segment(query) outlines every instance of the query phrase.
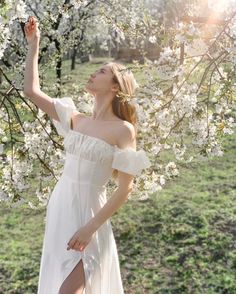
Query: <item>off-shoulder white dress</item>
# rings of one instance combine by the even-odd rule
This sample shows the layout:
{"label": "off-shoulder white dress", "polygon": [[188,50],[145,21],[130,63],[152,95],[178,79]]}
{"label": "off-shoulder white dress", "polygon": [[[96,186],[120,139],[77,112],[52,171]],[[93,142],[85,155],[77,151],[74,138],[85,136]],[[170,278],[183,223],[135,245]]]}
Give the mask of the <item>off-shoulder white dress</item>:
{"label": "off-shoulder white dress", "polygon": [[67,243],[76,231],[85,224],[103,207],[107,200],[106,195],[106,185],[112,173],[112,169],[116,169],[134,175],[140,175],[141,170],[150,166],[150,162],[144,150],[137,151],[131,148],[121,149],[114,145],[109,144],[104,140],[97,137],[90,136],[74,130],[70,129],[70,120],[72,112],[76,108],[71,98],[63,97],[65,98],[54,98],[54,104],[60,121],[53,121],[58,133],[64,137],[65,157],[65,161],[63,171],[51,195],[47,206],[45,230],[41,260],[38,287],[38,294],[58,294],[59,289],[63,282],[80,260],[82,258],[84,267],[85,277],[85,285],[84,294],[120,294],[124,293],[121,276],[117,248],[109,218],[94,234],[90,242],[83,251],[67,250]]}

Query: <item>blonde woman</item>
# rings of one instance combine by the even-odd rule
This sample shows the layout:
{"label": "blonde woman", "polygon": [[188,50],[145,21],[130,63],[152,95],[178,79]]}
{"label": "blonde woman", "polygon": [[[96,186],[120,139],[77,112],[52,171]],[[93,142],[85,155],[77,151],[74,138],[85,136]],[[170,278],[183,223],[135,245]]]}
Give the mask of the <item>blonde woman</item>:
{"label": "blonde woman", "polygon": [[[134,176],[140,174],[141,170],[150,166],[150,162],[144,150],[136,151],[136,116],[135,107],[129,103],[128,99],[134,96],[136,84],[133,74],[122,65],[114,62],[105,64],[91,75],[85,89],[94,96],[94,106],[93,113],[89,116],[79,112],[70,98],[52,98],[41,91],[38,74],[38,58],[40,34],[37,21],[31,16],[25,26],[25,32],[28,44],[28,51],[26,59],[24,90],[25,95],[29,97],[33,103],[50,116],[59,134],[63,136],[66,155],[63,172],[50,197],[47,208],[45,232],[41,260],[38,288],[38,294],[77,294],[81,293],[92,294],[120,294],[124,293],[120,271],[117,248],[109,218],[125,203],[129,194],[132,190]],[[117,182],[118,186],[113,195],[107,201],[106,192],[106,184],[112,175]]]}

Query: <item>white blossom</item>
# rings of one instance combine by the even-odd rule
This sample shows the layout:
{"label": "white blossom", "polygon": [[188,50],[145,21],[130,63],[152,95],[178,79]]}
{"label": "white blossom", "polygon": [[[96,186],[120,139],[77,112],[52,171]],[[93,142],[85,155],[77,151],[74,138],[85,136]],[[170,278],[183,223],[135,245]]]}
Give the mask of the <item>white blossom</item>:
{"label": "white blossom", "polygon": [[149,38],[149,42],[154,44],[155,43],[157,42],[156,36],[150,36]]}
{"label": "white blossom", "polygon": [[200,55],[205,54],[207,53],[208,47],[205,42],[201,39],[194,39],[192,42],[187,45],[185,51],[187,55],[192,57],[196,55]]}
{"label": "white blossom", "polygon": [[176,176],[180,173],[179,172],[175,163],[174,162],[170,162],[166,165],[165,170],[165,172],[167,176],[172,177],[172,176]]}

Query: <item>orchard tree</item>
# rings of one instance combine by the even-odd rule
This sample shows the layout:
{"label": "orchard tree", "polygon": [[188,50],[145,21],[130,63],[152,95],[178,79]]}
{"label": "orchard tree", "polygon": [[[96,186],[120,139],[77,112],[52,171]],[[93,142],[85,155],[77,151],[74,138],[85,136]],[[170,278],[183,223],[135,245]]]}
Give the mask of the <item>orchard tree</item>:
{"label": "orchard tree", "polygon": [[[6,1],[1,5],[0,34],[0,49],[2,81],[0,107],[1,126],[0,130],[1,148],[1,199],[9,202],[26,203],[34,208],[47,203],[51,192],[49,182],[53,184],[61,173],[61,167],[64,160],[64,152],[61,140],[49,118],[25,98],[22,92],[22,75],[26,51],[19,21],[24,19],[36,9],[34,14],[39,13],[40,25],[44,28],[41,46],[42,61],[40,65],[41,78],[43,90],[55,97],[58,93],[57,83],[50,85],[50,89],[44,85],[44,72],[54,65],[58,69],[63,56],[76,46],[82,30],[76,26],[76,21],[81,20],[80,15],[85,8],[88,18],[92,17],[95,27],[89,22],[89,35],[85,35],[90,41],[99,34],[103,47],[108,49],[112,39],[114,49],[126,45],[139,50],[143,61],[135,60],[129,67],[137,74],[142,72],[144,78],[140,85],[137,95],[132,101],[136,107],[139,119],[138,148],[142,148],[147,152],[152,164],[147,171],[135,179],[135,193],[131,197],[142,200],[147,198],[149,194],[161,190],[167,181],[179,175],[181,165],[188,165],[192,162],[210,157],[223,155],[221,140],[224,135],[233,133],[235,122],[235,106],[236,16],[235,7],[229,4],[214,11],[212,5],[208,4],[208,14],[202,16],[202,6],[194,1],[151,1],[131,0],[97,1],[86,7],[90,1],[68,1],[62,5],[59,1],[40,1],[33,7],[22,1]],[[77,108],[87,114],[91,113],[93,98],[86,94],[79,96],[76,85],[69,93],[60,92],[77,100]],[[159,58],[152,60],[148,58],[147,49],[148,44],[161,50]],[[168,159],[164,159],[163,153],[168,153]],[[60,42],[58,51],[55,42]],[[57,27],[58,18],[61,13],[61,18]],[[80,12],[76,16],[76,8]],[[99,33],[100,27],[105,29]]]}

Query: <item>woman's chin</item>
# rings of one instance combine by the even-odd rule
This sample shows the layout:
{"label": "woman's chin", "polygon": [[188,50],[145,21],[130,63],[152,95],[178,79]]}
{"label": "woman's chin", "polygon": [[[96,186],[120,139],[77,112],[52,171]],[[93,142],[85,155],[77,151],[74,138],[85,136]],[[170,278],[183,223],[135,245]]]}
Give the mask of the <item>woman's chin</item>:
{"label": "woman's chin", "polygon": [[89,87],[89,84],[86,84],[84,88],[87,92],[90,92],[91,91]]}
{"label": "woman's chin", "polygon": [[94,95],[94,91],[91,90],[93,89],[90,89],[89,85],[86,85],[84,89],[84,90],[90,94]]}

